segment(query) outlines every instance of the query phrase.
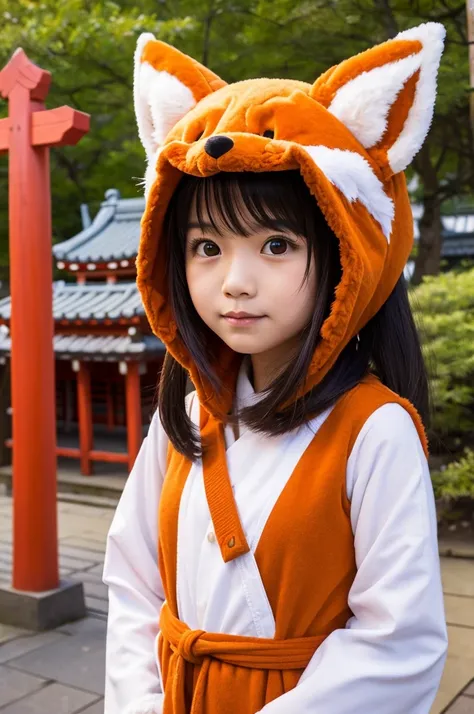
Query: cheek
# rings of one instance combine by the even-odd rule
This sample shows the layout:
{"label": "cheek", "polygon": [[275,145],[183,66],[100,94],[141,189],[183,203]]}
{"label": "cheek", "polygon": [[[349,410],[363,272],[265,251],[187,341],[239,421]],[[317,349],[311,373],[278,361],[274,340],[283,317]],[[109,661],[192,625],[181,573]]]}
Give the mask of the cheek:
{"label": "cheek", "polygon": [[286,315],[287,321],[292,322],[299,329],[307,323],[313,313],[316,297],[316,279],[314,265],[312,265],[307,279],[303,282],[304,274],[306,266],[306,260],[299,265],[294,267],[290,274],[287,275],[285,280],[280,283],[280,289],[275,296]]}
{"label": "cheek", "polygon": [[212,304],[210,299],[211,285],[208,274],[204,271],[199,269],[200,268],[191,262],[186,268],[186,277],[191,299],[197,312],[202,316],[203,311],[206,311],[206,306],[209,310]]}

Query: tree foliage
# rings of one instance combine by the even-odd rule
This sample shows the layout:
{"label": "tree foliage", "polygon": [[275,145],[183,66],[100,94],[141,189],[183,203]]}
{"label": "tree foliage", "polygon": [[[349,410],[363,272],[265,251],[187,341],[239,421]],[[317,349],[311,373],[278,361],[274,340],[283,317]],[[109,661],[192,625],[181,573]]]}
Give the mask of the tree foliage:
{"label": "tree foliage", "polygon": [[474,420],[474,266],[469,269],[444,273],[434,277],[426,277],[421,285],[411,292],[412,308],[419,319],[424,351],[430,374],[433,396],[433,421],[432,448],[442,451],[459,453],[463,446],[473,444]]}
{"label": "tree foliage", "polygon": [[432,475],[435,497],[447,501],[455,499],[464,498],[474,499],[474,451],[470,449],[466,449],[462,457],[448,464],[446,468],[436,472]]}

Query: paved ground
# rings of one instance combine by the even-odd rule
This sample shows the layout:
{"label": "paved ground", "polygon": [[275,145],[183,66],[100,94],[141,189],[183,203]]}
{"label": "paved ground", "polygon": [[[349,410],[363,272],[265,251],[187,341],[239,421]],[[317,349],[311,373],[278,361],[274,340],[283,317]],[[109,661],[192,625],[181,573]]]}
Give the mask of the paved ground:
{"label": "paved ground", "polygon": [[[59,503],[60,568],[62,576],[83,580],[89,613],[85,619],[50,632],[37,634],[15,628],[0,625],[0,714],[103,714],[104,653],[107,603],[105,586],[101,583],[101,576],[105,538],[114,510],[77,504]],[[448,659],[440,689],[431,714],[474,714],[474,558],[442,558],[443,581],[450,642]],[[10,576],[11,554],[11,499],[0,495],[0,580],[8,581]],[[470,552],[474,555],[474,544]]]}

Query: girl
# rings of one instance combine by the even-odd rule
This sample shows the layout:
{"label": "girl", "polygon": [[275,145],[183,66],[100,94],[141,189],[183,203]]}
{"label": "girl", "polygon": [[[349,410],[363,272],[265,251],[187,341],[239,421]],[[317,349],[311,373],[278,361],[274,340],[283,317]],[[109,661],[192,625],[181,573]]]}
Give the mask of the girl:
{"label": "girl", "polygon": [[[446,653],[446,632],[439,569],[434,504],[427,462],[427,445],[422,420],[428,417],[427,379],[402,275],[412,244],[412,217],[403,172],[425,138],[432,115],[444,30],[430,23],[400,34],[397,38],[330,69],[312,85],[288,80],[250,80],[229,86],[203,66],[147,34],[139,38],[135,70],[135,103],[140,135],[150,159],[145,181],[147,199],[137,264],[138,283],[151,326],[168,350],[160,381],[159,406],[125,488],[108,536],[104,581],[110,586],[105,711],[113,714],[428,714],[438,687]],[[196,388],[185,399],[188,375]]]}

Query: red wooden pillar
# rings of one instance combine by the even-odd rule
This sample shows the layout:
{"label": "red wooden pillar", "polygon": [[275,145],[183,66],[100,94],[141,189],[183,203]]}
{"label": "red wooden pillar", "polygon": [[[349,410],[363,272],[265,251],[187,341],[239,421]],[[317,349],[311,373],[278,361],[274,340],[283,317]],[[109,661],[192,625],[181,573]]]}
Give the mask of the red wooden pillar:
{"label": "red wooden pillar", "polygon": [[80,362],[77,374],[78,406],[79,430],[80,454],[80,467],[82,475],[90,476],[93,472],[92,463],[90,457],[90,453],[93,448],[93,428],[92,413],[90,365],[86,362]]}
{"label": "red wooden pillar", "polygon": [[126,402],[127,422],[128,466],[130,471],[132,468],[141,445],[142,439],[142,423],[141,408],[140,385],[140,366],[138,362],[128,362],[126,365]]}
{"label": "red wooden pillar", "polygon": [[11,351],[11,389],[13,416],[13,587],[18,590],[38,592],[55,589],[59,586],[57,547],[56,484],[56,438],[52,300],[51,217],[49,162],[49,147],[76,143],[89,129],[89,117],[68,107],[46,111],[43,103],[48,92],[51,75],[31,62],[22,50],[17,50],[0,74],[0,95],[8,99],[9,115],[0,121],[0,151],[9,152],[9,230],[12,346]]}

